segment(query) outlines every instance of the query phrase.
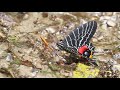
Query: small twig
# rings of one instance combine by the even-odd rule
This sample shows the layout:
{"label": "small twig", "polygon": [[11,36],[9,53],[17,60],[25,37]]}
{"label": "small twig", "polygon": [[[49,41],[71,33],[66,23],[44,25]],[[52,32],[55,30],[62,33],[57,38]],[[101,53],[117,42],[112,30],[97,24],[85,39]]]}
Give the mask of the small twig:
{"label": "small twig", "polygon": [[11,77],[15,78],[15,77],[11,71],[6,68],[0,68],[0,72],[10,76]]}
{"label": "small twig", "polygon": [[38,39],[41,39],[45,45],[45,47],[49,49],[50,51],[53,50],[49,45],[48,43],[43,36],[32,33],[30,34],[34,36]]}
{"label": "small twig", "polygon": [[44,43],[47,48],[49,44],[48,43],[43,36],[40,36],[41,39]]}
{"label": "small twig", "polygon": [[12,71],[11,70],[10,68],[9,70],[8,70],[12,77],[15,78],[16,78]]}

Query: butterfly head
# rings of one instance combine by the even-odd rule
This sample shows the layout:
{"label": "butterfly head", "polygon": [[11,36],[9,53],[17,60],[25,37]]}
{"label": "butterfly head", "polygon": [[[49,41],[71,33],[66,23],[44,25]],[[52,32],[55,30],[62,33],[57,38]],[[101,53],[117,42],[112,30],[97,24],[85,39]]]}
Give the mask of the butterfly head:
{"label": "butterfly head", "polygon": [[83,56],[83,57],[88,59],[92,59],[93,52],[90,50],[89,49],[86,45],[83,46],[78,48],[78,53]]}

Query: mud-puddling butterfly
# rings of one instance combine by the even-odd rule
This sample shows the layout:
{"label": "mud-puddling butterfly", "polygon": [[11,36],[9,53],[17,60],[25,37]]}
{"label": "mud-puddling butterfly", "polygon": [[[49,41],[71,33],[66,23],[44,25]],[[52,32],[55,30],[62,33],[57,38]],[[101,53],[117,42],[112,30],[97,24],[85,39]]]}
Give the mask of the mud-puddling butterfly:
{"label": "mud-puddling butterfly", "polygon": [[57,43],[57,47],[58,45],[59,49],[64,50],[70,53],[84,58],[89,61],[92,61],[92,56],[94,52],[95,47],[92,45],[93,44],[89,42],[91,38],[92,38],[96,31],[97,27],[97,22],[95,21],[90,21],[86,23],[81,25],[82,26],[80,26],[76,28],[67,36],[61,41]]}

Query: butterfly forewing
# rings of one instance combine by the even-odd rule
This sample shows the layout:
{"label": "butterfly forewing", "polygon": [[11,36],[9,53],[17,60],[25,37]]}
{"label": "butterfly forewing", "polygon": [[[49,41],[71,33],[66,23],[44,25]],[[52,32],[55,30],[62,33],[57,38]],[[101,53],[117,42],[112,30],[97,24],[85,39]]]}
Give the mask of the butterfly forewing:
{"label": "butterfly forewing", "polygon": [[91,38],[92,38],[96,31],[97,27],[97,23],[94,21],[88,23],[89,25],[89,29],[88,27],[87,31],[85,35],[87,36],[85,36],[86,38],[86,42],[89,42]]}
{"label": "butterfly forewing", "polygon": [[87,44],[85,43],[88,43],[95,33],[97,28],[97,23],[95,21],[91,21],[85,24],[83,24],[84,29],[82,30],[84,33],[81,38],[80,37],[78,41],[77,42],[77,46],[78,44],[77,48],[78,47],[85,45]]}

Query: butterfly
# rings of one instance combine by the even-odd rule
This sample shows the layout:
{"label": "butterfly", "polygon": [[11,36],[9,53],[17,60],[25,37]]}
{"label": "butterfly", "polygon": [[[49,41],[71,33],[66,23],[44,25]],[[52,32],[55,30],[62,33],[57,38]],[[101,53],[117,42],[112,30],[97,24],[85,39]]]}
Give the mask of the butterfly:
{"label": "butterfly", "polygon": [[72,54],[75,55],[82,57],[88,60],[89,61],[91,60],[92,62],[92,58],[95,48],[92,43],[90,43],[91,38],[92,38],[96,31],[97,27],[97,22],[95,21],[88,21],[87,23],[83,24],[76,28],[72,31],[71,31],[69,35],[67,35],[64,39],[57,43],[58,48],[61,50],[63,50]]}

